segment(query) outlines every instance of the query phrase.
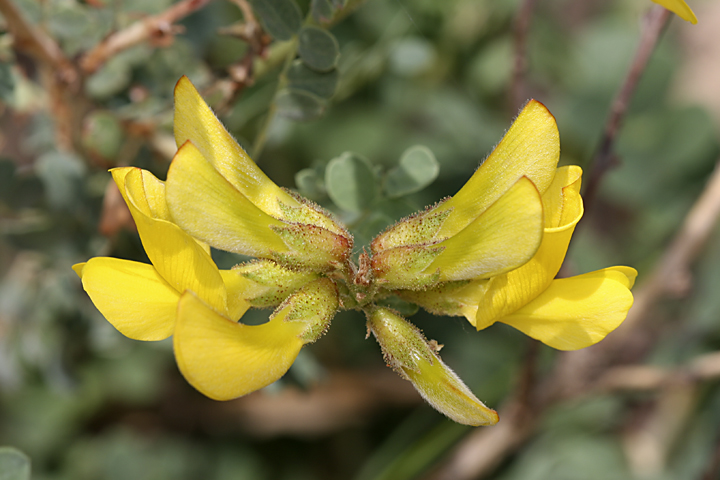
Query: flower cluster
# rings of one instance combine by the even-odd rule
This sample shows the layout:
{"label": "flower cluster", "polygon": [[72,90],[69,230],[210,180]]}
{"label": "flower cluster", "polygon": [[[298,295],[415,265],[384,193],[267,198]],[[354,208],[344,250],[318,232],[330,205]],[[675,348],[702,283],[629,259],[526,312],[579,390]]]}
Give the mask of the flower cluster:
{"label": "flower cluster", "polygon": [[[554,118],[540,102],[529,101],[498,146],[456,195],[387,229],[373,240],[369,254],[361,253],[357,264],[352,261],[353,239],[347,229],[317,205],[272,183],[220,123],[185,76],[176,85],[174,127],[178,149],[164,183],[145,170],[130,167],[113,169],[112,175],[131,212],[151,265],[113,258],[95,258],[74,267],[94,305],[121,333],[136,340],[160,340],[172,336],[177,365],[190,384],[212,399],[225,400],[245,395],[278,380],[291,366],[303,345],[316,341],[326,331],[337,309],[358,309],[366,313],[368,330],[378,340],[388,365],[411,382],[432,406],[459,423],[490,426],[498,421],[496,412],[486,407],[440,359],[436,342],[427,340],[418,329],[393,310],[378,306],[378,301],[393,294],[437,314],[464,316],[479,330],[501,321],[557,349],[568,350],[582,348],[600,341],[623,321],[633,301],[630,291],[636,272],[630,267],[614,267],[570,278],[556,279],[573,231],[583,212],[580,190],[581,169],[575,166],[557,167],[560,140]],[[255,257],[255,261],[220,271],[210,256],[210,247]],[[267,324],[245,325],[240,320],[249,308],[274,308]]]}

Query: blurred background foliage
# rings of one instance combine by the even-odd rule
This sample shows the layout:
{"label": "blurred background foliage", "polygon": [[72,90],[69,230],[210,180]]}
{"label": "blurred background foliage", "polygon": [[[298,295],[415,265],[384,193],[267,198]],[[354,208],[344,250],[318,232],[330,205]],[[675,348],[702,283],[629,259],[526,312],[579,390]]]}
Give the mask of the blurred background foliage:
{"label": "blurred background foliage", "polygon": [[[219,404],[203,397],[185,383],[174,364],[170,342],[142,343],[124,338],[103,319],[86,296],[70,266],[101,254],[147,262],[130,218],[110,182],[108,167],[138,165],[163,178],[175,148],[172,136],[172,92],[178,77],[188,74],[231,131],[277,184],[297,190],[338,214],[354,231],[358,251],[388,224],[457,191],[502,136],[518,109],[508,101],[513,67],[513,22],[521,2],[504,0],[255,0],[250,2],[213,0],[145,40],[111,55],[95,68],[86,67],[70,96],[51,91],[58,73],[14,46],[6,19],[0,28],[0,445],[12,445],[30,456],[35,480],[245,479],[406,479],[427,477],[473,429],[451,422],[423,403],[409,385],[384,366],[377,344],[365,338],[364,318],[352,311],[338,314],[327,336],[305,350],[283,380],[246,398]],[[567,275],[619,264],[636,266],[642,278],[652,270],[702,189],[720,154],[718,127],[720,92],[702,86],[719,82],[720,53],[707,61],[720,21],[717,1],[692,2],[701,22],[696,27],[673,18],[636,91],[615,150],[621,163],[604,178],[597,200],[576,233],[565,268]],[[490,474],[497,479],[701,479],[716,455],[720,417],[720,389],[716,380],[664,390],[615,393],[592,392],[543,414],[535,433]],[[639,39],[641,15],[652,5],[646,0],[547,0],[536,4],[529,29],[525,97],[541,100],[556,116],[561,134],[563,164],[588,165]],[[673,368],[720,348],[720,244],[715,237],[705,251],[682,300],[663,300],[638,351],[622,352],[634,362]],[[443,358],[489,406],[499,407],[517,385],[528,340],[503,324],[478,333],[462,319],[433,317],[420,310],[411,320],[444,345]],[[107,36],[174,6],[172,0],[2,0],[17,6],[26,20],[55,40],[68,60],[77,66]],[[537,368],[548,373],[558,353],[541,346]],[[222,268],[238,263],[238,257],[214,252]],[[3,449],[24,478],[23,457]],[[269,312],[260,310],[247,320],[260,322]]]}

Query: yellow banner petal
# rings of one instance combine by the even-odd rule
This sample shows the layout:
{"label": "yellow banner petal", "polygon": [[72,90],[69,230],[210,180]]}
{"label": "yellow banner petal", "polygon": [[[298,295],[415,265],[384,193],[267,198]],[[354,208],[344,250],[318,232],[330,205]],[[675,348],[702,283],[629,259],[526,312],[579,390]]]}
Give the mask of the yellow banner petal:
{"label": "yellow banner petal", "polygon": [[629,288],[628,267],[612,267],[574,277],[554,280],[544,292],[522,308],[498,321],[508,324],[528,335],[554,348],[562,350],[575,350],[595,344],[620,325],[625,318],[633,302],[633,298]]}
{"label": "yellow banner petal", "polygon": [[298,202],[269,179],[228,132],[205,102],[187,77],[183,76],[176,85],[175,92],[174,132],[177,146],[180,147],[190,140],[202,154],[219,172],[228,181],[241,193],[264,212],[277,217],[282,217],[278,200],[289,206],[299,206]]}
{"label": "yellow banner petal", "polygon": [[131,339],[148,341],[165,339],[172,334],[175,322],[177,304],[180,297],[179,293],[164,280],[151,265],[113,258],[98,257],[90,260],[80,269],[75,269],[81,276],[83,287],[97,308],[109,322],[123,334]]}
{"label": "yellow banner petal", "polygon": [[651,0],[654,2],[673,12],[681,18],[693,24],[697,24],[697,18],[692,9],[688,6],[686,2],[682,0]]}
{"label": "yellow banner petal", "polygon": [[168,221],[149,216],[142,212],[136,203],[136,199],[142,201],[148,206],[147,198],[143,194],[144,190],[143,183],[147,178],[140,169],[134,169],[125,175],[124,181],[128,206],[137,226],[145,251],[156,270],[165,280],[179,292],[191,290],[197,294],[206,302],[222,313],[226,313],[226,293],[224,284],[217,267],[208,253],[191,237],[178,226]]}
{"label": "yellow banner petal", "polygon": [[209,163],[192,143],[187,142],[178,151],[170,166],[166,187],[167,202],[173,218],[178,225],[195,237],[217,248],[247,255],[267,258],[271,252],[284,252],[288,250],[281,238],[271,230],[269,226],[284,227],[284,223],[271,217],[262,211],[236,189]]}
{"label": "yellow banner petal", "polygon": [[532,259],[519,268],[492,278],[486,283],[477,285],[476,294],[475,314],[470,307],[463,310],[466,315],[470,314],[469,320],[478,330],[486,328],[494,323],[499,318],[512,313],[535,298],[549,286],[561,267],[575,227],[583,213],[582,200],[579,193],[581,185],[581,170],[577,167],[563,167],[558,169],[556,176],[548,189],[543,196],[543,202],[545,206],[545,227],[541,245]]}
{"label": "yellow banner petal", "polygon": [[174,350],[178,366],[187,381],[203,394],[216,400],[228,400],[242,396],[271,384],[284,375],[294,361],[304,343],[299,337],[306,327],[300,322],[286,322],[279,316],[262,325],[245,325],[234,322],[220,315],[206,305],[194,294],[187,292],[181,297],[178,307],[178,317],[174,335]]}
{"label": "yellow banner petal", "polygon": [[439,272],[440,282],[480,278],[485,278],[503,273],[516,268],[530,260],[537,250],[542,239],[543,229],[543,214],[541,197],[535,185],[526,177],[522,177],[503,195],[462,231],[435,246],[444,248],[443,252],[426,268],[425,273]]}

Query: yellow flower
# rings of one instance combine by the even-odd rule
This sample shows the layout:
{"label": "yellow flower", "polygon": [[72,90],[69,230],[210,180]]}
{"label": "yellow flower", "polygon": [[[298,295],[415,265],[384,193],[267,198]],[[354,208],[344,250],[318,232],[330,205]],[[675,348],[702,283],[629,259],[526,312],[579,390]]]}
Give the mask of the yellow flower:
{"label": "yellow flower", "polygon": [[[137,168],[119,168],[111,172],[132,214],[151,265],[120,259],[99,257],[74,266],[91,300],[110,323],[126,336],[138,340],[161,340],[174,334],[174,346],[179,367],[190,383],[206,395],[218,399],[234,398],[272,383],[285,373],[295,359],[301,346],[315,340],[324,330],[337,306],[337,293],[333,284],[311,272],[292,272],[268,261],[243,265],[231,270],[220,271],[211,259],[206,246],[198,242],[171,222],[165,201],[164,184],[148,172]],[[246,326],[236,322],[250,306],[275,306],[284,301],[269,323],[256,326]],[[320,308],[309,312],[306,307],[308,294],[317,297]],[[213,340],[213,347],[208,350],[206,343]]]}
{"label": "yellow flower", "polygon": [[694,24],[697,24],[697,18],[691,8],[687,4],[684,0],[651,0],[654,2],[673,12],[681,18]]}
{"label": "yellow flower", "polygon": [[[581,169],[575,166],[557,168],[550,184],[543,189],[544,231],[541,244],[532,258],[522,266],[506,273],[488,278],[478,278],[463,282],[449,282],[424,292],[398,291],[400,296],[438,314],[463,315],[480,331],[498,321],[508,324],[557,349],[572,350],[586,347],[601,340],[624,320],[632,303],[631,288],[637,272],[630,267],[613,267],[571,278],[553,280],[562,264],[575,226],[584,213],[580,195]],[[514,166],[523,174],[524,165]],[[514,135],[512,128],[506,137]],[[504,149],[502,141],[497,149]],[[481,167],[476,174],[484,174]],[[521,115],[516,122],[524,121]]]}
{"label": "yellow flower", "polygon": [[[74,267],[94,304],[119,331],[136,340],[159,340],[172,335],[177,365],[189,383],[209,397],[227,401],[271,384],[287,371],[303,346],[321,337],[339,307],[365,311],[368,331],[375,336],[388,363],[434,407],[458,423],[490,426],[498,421],[497,413],[485,406],[441,360],[437,343],[426,339],[415,326],[376,302],[394,293],[435,313],[464,316],[480,330],[500,320],[558,349],[575,349],[598,342],[624,319],[632,302],[631,287],[636,271],[627,267],[615,267],[567,279],[554,279],[564,259],[573,230],[583,213],[579,167],[557,167],[560,140],[554,118],[540,102],[529,101],[500,143],[455,196],[401,221],[372,240],[371,255],[363,253],[357,266],[349,258],[354,240],[346,229],[316,205],[275,185],[252,161],[219,122],[187,78],[180,79],[175,90],[175,136],[179,148],[169,168],[167,183],[136,167],[111,171],[136,223],[151,265],[110,258],[95,258]],[[260,258],[229,270],[219,270],[209,255],[209,246]],[[267,323],[251,326],[238,322],[251,307],[276,309]]]}
{"label": "yellow flower", "polygon": [[219,249],[252,256],[271,259],[290,268],[320,271],[343,270],[352,247],[352,236],[318,206],[307,200],[280,188],[263,173],[225,129],[186,77],[182,77],[175,88],[175,136],[179,149],[170,166],[167,179],[167,202],[169,211],[174,221],[192,236]]}

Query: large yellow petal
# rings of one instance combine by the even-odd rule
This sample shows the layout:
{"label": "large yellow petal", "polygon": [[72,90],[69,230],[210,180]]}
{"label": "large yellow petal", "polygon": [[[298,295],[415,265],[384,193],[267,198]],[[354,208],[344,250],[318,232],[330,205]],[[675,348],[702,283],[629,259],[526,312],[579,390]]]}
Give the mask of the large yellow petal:
{"label": "large yellow petal", "polygon": [[479,330],[492,325],[498,318],[510,314],[535,298],[549,286],[561,267],[575,227],[583,213],[582,200],[579,193],[581,184],[581,171],[579,167],[561,167],[558,171],[554,180],[543,196],[543,201],[545,208],[545,227],[541,245],[532,259],[519,268],[489,279],[487,283],[476,283],[476,312],[469,308],[464,310],[470,321]]}
{"label": "large yellow petal", "polygon": [[445,249],[429,266],[425,272],[439,271],[441,282],[494,276],[516,268],[530,260],[537,250],[542,239],[543,229],[543,211],[541,197],[535,185],[526,177],[522,177],[503,195],[477,218],[460,232],[437,245]]}
{"label": "large yellow petal", "polygon": [[83,287],[95,305],[107,320],[124,335],[135,340],[163,340],[172,334],[175,323],[176,310],[180,294],[163,279],[151,265],[121,259],[98,257],[90,260],[81,267],[74,268],[81,278]]}
{"label": "large yellow petal", "polygon": [[289,206],[299,206],[298,202],[269,179],[228,132],[205,102],[187,77],[183,76],[176,84],[175,95],[174,132],[177,146],[180,147],[190,140],[202,154],[219,172],[228,181],[241,193],[264,212],[277,217],[282,216],[278,200]]}
{"label": "large yellow petal", "polygon": [[304,328],[300,322],[285,322],[282,317],[277,316],[265,324],[252,326],[236,323],[220,315],[202,302],[190,291],[181,297],[178,307],[178,318],[174,335],[174,350],[179,369],[190,384],[208,397],[218,400],[228,400],[239,397],[269,385],[284,375],[296,358],[304,342],[300,338]]}
{"label": "large yellow petal", "polygon": [[[559,157],[559,135],[555,120],[545,106],[532,99],[520,113],[502,140],[464,186],[450,199],[425,212],[402,221],[387,230],[374,239],[372,245],[373,253],[407,244],[408,238],[425,236],[409,244],[425,243],[434,240],[439,241],[455,235],[465,228],[494,203],[522,177],[528,177],[535,185],[541,194],[547,189],[553,178]],[[447,217],[437,215],[450,211]],[[436,226],[435,220],[443,220]],[[433,228],[427,228],[428,222]]]}
{"label": "large yellow petal", "polygon": [[227,400],[241,396],[268,385],[281,377],[290,368],[302,345],[316,341],[326,330],[338,307],[337,289],[332,281],[326,278],[321,278],[310,283],[290,297],[274,312],[268,323],[253,326],[236,323],[218,314],[203,303],[191,292],[186,292],[180,300],[174,338],[174,347],[178,366],[185,377],[193,386],[206,395],[216,400]]}
{"label": "large yellow petal", "polygon": [[671,11],[677,15],[684,20],[688,21],[694,24],[697,24],[697,18],[692,9],[688,6],[686,2],[682,0],[651,0]]}
{"label": "large yellow petal", "polygon": [[574,277],[554,280],[544,292],[522,308],[498,321],[508,324],[528,335],[554,348],[562,350],[575,350],[595,344],[620,325],[625,318],[633,302],[633,297],[628,287],[633,281],[628,275],[634,277],[634,270],[627,267],[612,267]]}
{"label": "large yellow petal", "polygon": [[279,228],[286,227],[284,223],[267,215],[244,196],[219,173],[212,166],[192,143],[187,142],[178,151],[169,169],[166,185],[167,202],[173,218],[178,225],[195,237],[215,247],[225,250],[252,256],[267,257],[272,252],[286,252],[288,249],[280,237],[269,228],[273,226]]}
{"label": "large yellow petal", "polygon": [[222,313],[226,313],[226,292],[224,284],[217,267],[208,253],[190,236],[177,225],[166,220],[151,217],[143,212],[136,202],[138,200],[147,207],[147,197],[141,193],[145,191],[144,182],[149,178],[139,169],[133,169],[124,176],[125,194],[129,208],[137,226],[145,251],[156,270],[165,280],[179,292],[191,290],[200,296],[203,300]]}

